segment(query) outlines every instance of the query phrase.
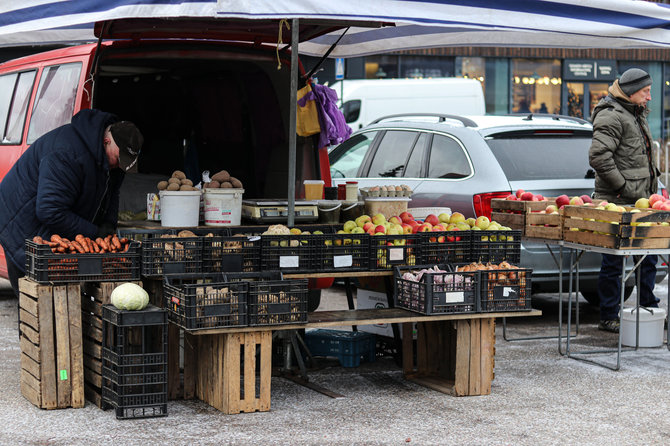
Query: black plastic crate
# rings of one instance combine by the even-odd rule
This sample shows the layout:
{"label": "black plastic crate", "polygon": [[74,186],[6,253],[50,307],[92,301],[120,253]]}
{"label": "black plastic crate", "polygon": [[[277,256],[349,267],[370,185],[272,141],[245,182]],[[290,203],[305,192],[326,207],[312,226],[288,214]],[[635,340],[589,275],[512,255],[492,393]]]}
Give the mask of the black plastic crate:
{"label": "black plastic crate", "polygon": [[479,291],[480,277],[479,272],[451,272],[444,264],[439,269],[445,272],[424,272],[416,281],[407,277],[406,273],[414,274],[424,269],[433,269],[434,265],[410,267],[395,267],[394,272],[395,291],[394,289],[395,306],[427,315],[451,313],[474,313],[479,311]]}
{"label": "black plastic crate", "polygon": [[380,234],[370,236],[370,248],[369,269],[374,270],[392,270],[394,266],[404,265],[405,266],[412,266],[420,264],[420,242],[419,237],[415,234],[393,235]]}
{"label": "black plastic crate", "polygon": [[87,281],[135,281],[140,279],[140,243],[131,241],[126,252],[114,253],[53,253],[48,245],[38,244],[30,240],[25,240],[26,252],[26,276],[35,281],[42,284]]}
{"label": "black plastic crate", "polygon": [[149,277],[162,276],[166,274],[199,273],[203,271],[202,253],[203,237],[177,237],[178,231],[171,230],[169,231],[158,231],[151,235],[146,235],[142,241],[142,275]]}
{"label": "black plastic crate", "polygon": [[514,311],[531,310],[531,290],[532,269],[519,268],[515,269],[481,270],[480,292],[481,296],[481,312],[495,312]]}
{"label": "black plastic crate", "polygon": [[265,272],[261,273],[224,273],[225,278],[230,281],[242,281],[248,283],[248,316],[249,326],[300,324],[307,322],[308,289],[308,279],[282,279],[281,272]]}
{"label": "black plastic crate", "polygon": [[220,273],[203,273],[199,274],[177,275],[172,276],[168,275],[164,277],[164,304],[168,312],[169,320],[187,330],[195,330],[236,326],[246,326],[248,322],[247,311],[248,283],[239,281],[229,281]]}
{"label": "black plastic crate", "polygon": [[150,305],[144,310],[130,311],[120,310],[111,305],[103,305],[102,371],[102,394],[103,402],[115,408],[117,419],[138,418],[167,416],[167,318],[166,311]]}
{"label": "black plastic crate", "polygon": [[257,272],[261,270],[261,240],[259,236],[238,234],[232,235],[216,234],[212,236],[205,235],[202,240],[203,246],[203,272]]}
{"label": "black plastic crate", "polygon": [[521,251],[521,230],[505,230],[503,231],[474,231],[471,235],[472,244],[470,262],[497,263],[504,261],[517,265],[520,263]]}
{"label": "black plastic crate", "polygon": [[314,272],[319,271],[321,248],[315,235],[292,234],[292,235],[261,235],[261,271],[267,271],[302,272]]}
{"label": "black plastic crate", "polygon": [[472,236],[478,232],[473,231],[462,231],[421,232],[417,233],[420,243],[420,264],[443,264],[468,262],[472,257]]}
{"label": "black plastic crate", "polygon": [[317,270],[324,272],[346,272],[365,271],[369,269],[369,250],[370,236],[366,234],[336,233],[329,233],[327,234],[317,234],[312,236],[321,250],[320,254],[317,258]]}

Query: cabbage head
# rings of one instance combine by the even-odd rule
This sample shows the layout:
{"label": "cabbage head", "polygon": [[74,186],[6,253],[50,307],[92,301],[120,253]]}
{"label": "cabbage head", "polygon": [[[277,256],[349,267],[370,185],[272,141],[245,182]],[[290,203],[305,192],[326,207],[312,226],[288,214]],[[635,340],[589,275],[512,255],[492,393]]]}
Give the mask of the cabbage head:
{"label": "cabbage head", "polygon": [[123,283],[114,289],[111,294],[111,302],[116,308],[124,310],[142,310],[149,304],[149,295],[143,288],[133,283]]}

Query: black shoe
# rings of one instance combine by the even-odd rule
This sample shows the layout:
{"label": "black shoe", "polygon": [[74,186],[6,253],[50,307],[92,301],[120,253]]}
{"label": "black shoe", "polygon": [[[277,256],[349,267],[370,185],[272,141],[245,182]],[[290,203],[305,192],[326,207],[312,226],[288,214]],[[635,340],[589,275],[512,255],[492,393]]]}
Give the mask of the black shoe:
{"label": "black shoe", "polygon": [[618,320],[603,320],[599,322],[598,328],[599,330],[606,331],[614,333],[619,333],[620,325],[620,321]]}

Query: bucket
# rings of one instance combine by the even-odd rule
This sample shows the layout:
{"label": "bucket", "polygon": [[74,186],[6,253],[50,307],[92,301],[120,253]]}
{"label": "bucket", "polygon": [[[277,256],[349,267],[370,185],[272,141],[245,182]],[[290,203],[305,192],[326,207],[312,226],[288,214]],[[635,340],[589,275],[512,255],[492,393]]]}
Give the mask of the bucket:
{"label": "bucket", "polygon": [[[640,307],[639,314],[639,347],[660,347],[663,343],[664,325],[664,321],[666,314],[666,310],[662,308],[652,308]],[[632,307],[625,307],[622,312],[621,324],[620,326],[622,338],[622,345],[635,347],[636,329],[636,321],[637,311]]]}
{"label": "bucket", "polygon": [[161,211],[161,226],[170,227],[193,227],[198,226],[199,216],[200,199],[201,191],[168,191],[164,190],[159,192]]}
{"label": "bucket", "polygon": [[345,222],[349,220],[354,220],[359,216],[363,215],[364,211],[364,207],[363,202],[344,202],[342,205],[340,215],[340,221]]}
{"label": "bucket", "polygon": [[328,224],[335,224],[339,223],[341,206],[342,206],[341,202],[337,200],[331,201],[318,201],[318,222]]}
{"label": "bucket", "polygon": [[209,188],[204,190],[204,218],[206,226],[235,226],[240,225],[242,198],[244,190],[239,188],[235,189],[228,188],[222,189],[213,189]]}

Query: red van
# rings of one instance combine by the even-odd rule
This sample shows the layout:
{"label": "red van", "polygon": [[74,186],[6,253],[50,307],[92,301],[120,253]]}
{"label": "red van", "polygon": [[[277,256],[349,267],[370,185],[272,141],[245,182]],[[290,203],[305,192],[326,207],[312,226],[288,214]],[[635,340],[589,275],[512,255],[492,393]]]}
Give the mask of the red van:
{"label": "red van", "polygon": [[[153,192],[158,179],[163,179],[176,169],[182,170],[196,182],[202,171],[227,169],[244,183],[245,198],[278,198],[287,197],[290,82],[290,53],[262,44],[271,41],[276,44],[278,27],[274,24],[252,30],[238,23],[220,23],[218,31],[207,24],[207,40],[203,39],[204,23],[171,21],[174,27],[160,31],[148,19],[105,24],[105,36],[116,40],[59,49],[14,60],[0,65],[0,181],[29,145],[46,132],[68,122],[81,109],[94,108],[113,113],[136,124],[144,134],[145,142],[138,164],[138,172],[127,176],[122,193],[120,211],[140,211],[146,208],[146,191]],[[304,178],[319,178],[320,169],[311,138],[298,138],[296,162],[296,191]],[[0,253],[0,275],[7,276],[4,253]]]}

